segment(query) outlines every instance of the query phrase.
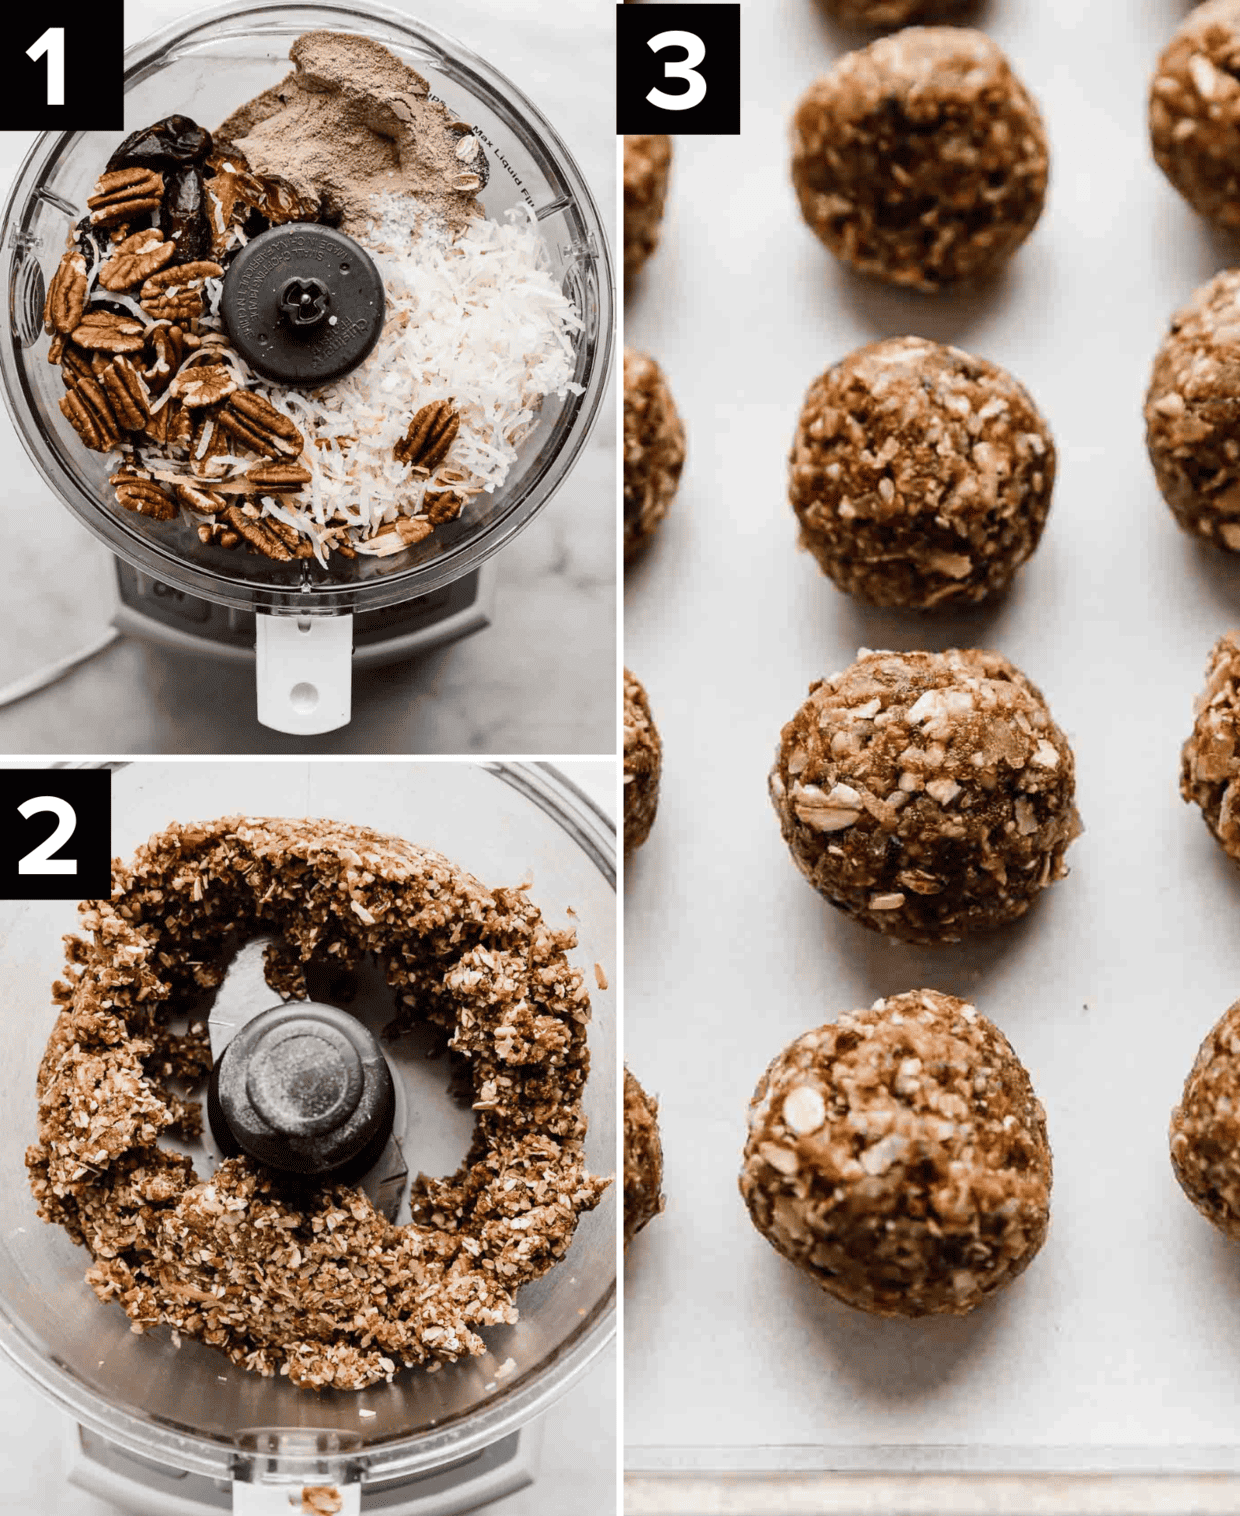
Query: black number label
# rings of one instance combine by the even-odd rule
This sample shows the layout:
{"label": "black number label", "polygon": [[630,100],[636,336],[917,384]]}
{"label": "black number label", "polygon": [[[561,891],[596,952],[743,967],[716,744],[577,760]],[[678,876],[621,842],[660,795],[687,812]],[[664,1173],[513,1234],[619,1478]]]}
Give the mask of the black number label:
{"label": "black number label", "polygon": [[51,856],[72,839],[77,822],[75,809],[63,798],[53,795],[41,795],[32,798],[17,807],[19,813],[27,819],[37,814],[51,812],[58,817],[58,825],[48,838],[18,861],[18,874],[77,874],[77,859],[62,859]]}
{"label": "black number label", "polygon": [[46,104],[51,105],[63,105],[65,101],[65,35],[63,27],[48,27],[26,51],[29,58],[36,61],[45,55],[47,60],[47,83]]}
{"label": "black number label", "polygon": [[705,60],[706,48],[701,38],[692,32],[680,30],[664,31],[649,39],[647,45],[655,54],[672,47],[684,48],[686,56],[680,60],[664,61],[664,77],[686,81],[689,88],[670,94],[658,88],[650,90],[645,98],[659,109],[675,111],[689,110],[700,104],[707,94],[707,82],[697,68]]}

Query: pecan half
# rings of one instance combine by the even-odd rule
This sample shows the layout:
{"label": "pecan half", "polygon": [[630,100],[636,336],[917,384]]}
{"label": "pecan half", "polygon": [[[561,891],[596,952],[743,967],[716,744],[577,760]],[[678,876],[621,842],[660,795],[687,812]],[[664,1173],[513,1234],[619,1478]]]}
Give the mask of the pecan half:
{"label": "pecan half", "polygon": [[220,426],[245,445],[267,457],[296,457],[304,450],[305,438],[296,425],[283,415],[264,397],[252,392],[239,390],[229,397],[218,418]]}
{"label": "pecan half", "polygon": [[182,504],[203,514],[214,514],[225,508],[228,503],[227,498],[192,480],[176,483],[172,488],[175,498]]}
{"label": "pecan half", "polygon": [[190,448],[191,457],[197,461],[207,460],[231,452],[231,441],[229,435],[219,424],[219,412],[202,411],[198,415]]}
{"label": "pecan half", "polygon": [[398,517],[394,523],[396,532],[406,545],[412,545],[423,540],[433,532],[433,526],[428,520],[414,519],[407,517]]}
{"label": "pecan half", "polygon": [[143,372],[149,387],[156,392],[163,391],[185,356],[184,334],[179,326],[162,324],[153,328],[150,334],[151,356]]}
{"label": "pecan half", "polygon": [[102,288],[112,291],[125,291],[142,282],[164,266],[175,253],[176,243],[164,240],[161,231],[149,229],[132,234],[116,245],[111,255],[101,268],[98,282]]}
{"label": "pecan half", "polygon": [[105,452],[115,449],[120,444],[120,429],[105,392],[96,380],[92,377],[79,377],[77,384],[64,395],[59,403],[62,413],[78,433],[89,449]]}
{"label": "pecan half", "polygon": [[203,289],[206,279],[222,277],[224,271],[220,264],[209,261],[196,261],[164,268],[146,279],[140,290],[139,303],[154,317],[180,322],[192,320],[202,315],[205,308]]}
{"label": "pecan half", "polygon": [[47,362],[54,364],[61,364],[66,346],[68,340],[64,333],[56,333],[49,344],[47,356]]}
{"label": "pecan half", "polygon": [[260,463],[250,468],[244,476],[256,493],[262,491],[273,493],[297,491],[311,482],[312,476],[310,471],[300,464]]}
{"label": "pecan half", "polygon": [[137,351],[145,345],[145,329],[139,321],[102,310],[91,310],[86,312],[81,321],[71,333],[72,341],[86,350],[115,353]]}
{"label": "pecan half", "polygon": [[122,469],[108,480],[113,485],[118,503],[124,508],[158,520],[172,520],[179,514],[178,507],[169,494],[155,481],[131,469]]}
{"label": "pecan half", "polygon": [[150,413],[149,395],[143,377],[130,361],[118,354],[104,370],[101,377],[104,389],[119,424],[129,431],[143,430]]}
{"label": "pecan half", "polygon": [[61,379],[67,388],[74,388],[81,378],[93,378],[90,358],[81,350],[68,341],[64,347],[61,359]]}
{"label": "pecan half", "polygon": [[143,168],[129,168],[103,174],[97,182],[95,194],[87,199],[92,224],[96,226],[111,226],[127,220],[139,213],[155,209],[160,204],[165,183],[161,173]]}
{"label": "pecan half", "polygon": [[451,400],[438,400],[419,409],[412,419],[405,437],[394,446],[394,455],[398,461],[432,473],[444,460],[459,431],[459,414]]}
{"label": "pecan half", "polygon": [[193,429],[189,414],[178,399],[170,398],[149,416],[144,433],[158,444],[165,448],[188,445],[191,440]]}
{"label": "pecan half", "polygon": [[82,320],[87,292],[87,270],[84,256],[71,248],[64,254],[48,288],[44,311],[44,326],[49,335],[71,333]]}
{"label": "pecan half", "polygon": [[267,557],[279,561],[290,561],[293,555],[278,536],[270,532],[257,519],[245,516],[242,509],[234,505],[226,508],[222,513],[223,519],[258,552]]}
{"label": "pecan half", "polygon": [[455,519],[460,513],[464,503],[463,498],[451,491],[429,491],[423,496],[422,509],[428,521],[436,525]]}
{"label": "pecan half", "polygon": [[170,393],[181,400],[184,405],[191,408],[198,408],[214,404],[237,390],[238,382],[232,370],[224,364],[203,362],[181,369],[168,386]]}

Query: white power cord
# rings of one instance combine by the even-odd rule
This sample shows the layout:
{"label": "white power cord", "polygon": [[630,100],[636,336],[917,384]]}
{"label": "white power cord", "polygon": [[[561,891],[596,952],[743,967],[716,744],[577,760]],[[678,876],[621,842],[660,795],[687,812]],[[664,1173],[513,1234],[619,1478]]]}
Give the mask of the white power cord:
{"label": "white power cord", "polygon": [[84,647],[49,665],[0,688],[0,709],[10,706],[54,683],[78,666],[94,657],[123,635],[115,626],[109,626],[102,634]]}

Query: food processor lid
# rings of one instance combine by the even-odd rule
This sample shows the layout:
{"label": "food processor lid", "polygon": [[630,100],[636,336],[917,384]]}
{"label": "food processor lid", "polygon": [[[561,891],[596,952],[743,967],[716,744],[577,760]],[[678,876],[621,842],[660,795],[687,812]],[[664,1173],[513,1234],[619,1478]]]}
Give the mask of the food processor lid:
{"label": "food processor lid", "polygon": [[[364,31],[406,58],[463,115],[481,123],[493,160],[488,184],[479,197],[489,216],[501,222],[508,208],[526,209],[536,217],[558,281],[582,318],[571,383],[565,396],[545,399],[506,482],[473,498],[460,516],[392,556],[332,560],[328,572],[308,560],[280,562],[200,542],[192,522],[157,523],[107,504],[109,463],[103,455],[87,454],[58,411],[59,381],[43,358],[40,317],[46,283],[94,179],[118,144],[103,133],[46,133],[39,136],[15,179],[0,225],[0,280],[9,291],[11,341],[0,345],[0,379],[22,443],[51,488],[107,546],[137,569],[187,595],[239,610],[328,617],[397,605],[447,586],[477,568],[522,530],[561,484],[593,428],[604,399],[613,343],[614,288],[607,240],[597,206],[571,154],[539,109],[500,72],[466,46],[425,24],[381,5],[314,0],[308,4],[225,5],[176,23],[126,51],[126,110],[137,126],[175,109],[212,125],[248,92],[260,57],[272,83],[288,65],[280,45],[315,27]],[[220,85],[234,69],[248,69],[247,84],[226,95]],[[254,57],[237,52],[252,41]]]}

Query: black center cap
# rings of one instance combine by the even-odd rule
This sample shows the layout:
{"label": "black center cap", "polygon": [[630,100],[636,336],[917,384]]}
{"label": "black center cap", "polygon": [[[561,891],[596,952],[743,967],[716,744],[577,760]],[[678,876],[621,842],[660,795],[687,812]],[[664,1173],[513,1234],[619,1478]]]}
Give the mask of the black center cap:
{"label": "black center cap", "polygon": [[232,260],[224,280],[220,311],[230,342],[253,369],[275,382],[311,387],[342,376],[356,366],[372,350],[383,324],[385,302],[382,281],[372,259],[355,241],[331,227],[301,222],[275,227],[252,239]]}

